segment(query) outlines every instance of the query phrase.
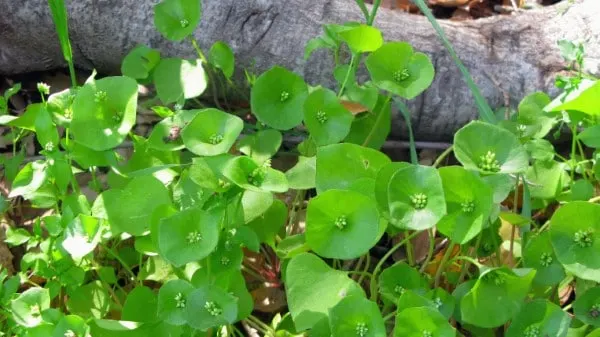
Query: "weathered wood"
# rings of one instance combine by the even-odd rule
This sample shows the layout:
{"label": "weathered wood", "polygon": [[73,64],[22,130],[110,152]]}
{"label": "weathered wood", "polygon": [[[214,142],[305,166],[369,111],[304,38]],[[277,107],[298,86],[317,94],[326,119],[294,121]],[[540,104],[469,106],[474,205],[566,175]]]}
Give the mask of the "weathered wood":
{"label": "weathered wood", "polygon": [[[513,105],[525,95],[538,90],[556,93],[553,83],[556,75],[565,69],[555,44],[558,39],[586,40],[586,69],[595,74],[600,74],[600,8],[595,0],[578,0],[573,6],[563,3],[540,10],[522,12],[514,15],[462,22],[441,22],[465,64],[472,72],[476,82],[492,106],[499,107],[504,104],[506,94]],[[333,85],[331,74],[331,57],[319,51],[307,62],[303,61],[304,44],[311,38],[320,34],[322,24],[361,20],[361,13],[352,0],[204,0],[203,20],[195,35],[203,48],[208,49],[215,40],[224,40],[232,46],[242,66],[248,66],[255,60],[256,71],[262,71],[276,64],[286,66],[303,75],[310,84],[322,83]],[[174,43],[166,40],[154,30],[152,6],[159,0],[78,0],[68,1],[72,42],[77,66],[107,73],[118,71],[121,59],[135,44],[142,43],[161,50],[166,55],[193,57],[193,50],[188,42]],[[407,41],[431,56],[438,73],[430,89],[409,104],[414,116],[413,122],[418,140],[449,140],[458,128],[477,116],[472,97],[456,67],[424,17],[386,10],[381,10],[376,22],[387,40]],[[0,74],[11,74],[62,67],[64,64],[45,0],[24,0],[20,1],[0,1]],[[392,136],[398,139],[406,136],[401,116],[395,116]]]}

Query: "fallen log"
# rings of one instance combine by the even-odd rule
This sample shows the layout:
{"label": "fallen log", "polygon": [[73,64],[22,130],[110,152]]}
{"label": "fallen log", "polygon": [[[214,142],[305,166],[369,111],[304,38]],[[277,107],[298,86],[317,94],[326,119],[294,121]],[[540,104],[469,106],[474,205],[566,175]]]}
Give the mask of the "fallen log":
{"label": "fallen log", "polygon": [[[565,2],[539,10],[522,11],[513,15],[461,22],[443,21],[441,25],[492,107],[501,107],[507,102],[515,106],[524,95],[540,90],[555,95],[554,78],[566,70],[555,42],[561,39],[586,41],[586,70],[593,74],[600,74],[600,9],[596,0],[577,0],[573,5]],[[323,52],[317,52],[306,63],[303,58],[305,42],[321,33],[321,25],[362,19],[361,12],[352,0],[203,0],[203,19],[195,34],[202,48],[208,49],[217,39],[229,43],[236,54],[240,68],[254,63],[257,73],[277,64],[290,68],[303,75],[309,83],[333,86],[331,57]],[[152,7],[158,0],[80,0],[68,2],[71,37],[77,67],[88,69],[96,68],[101,73],[117,73],[122,59],[135,45],[141,43],[160,50],[165,55],[192,57],[195,53],[188,42],[179,43],[167,41],[154,28]],[[472,96],[457,68],[439,41],[432,27],[424,17],[382,9],[375,23],[384,33],[386,40],[409,41],[416,49],[430,54],[437,73],[432,86],[422,95],[409,103],[417,140],[437,141],[452,139],[453,132],[478,115]],[[46,1],[42,0],[0,1],[0,74],[12,74],[52,69],[65,66]],[[406,139],[406,133],[402,117],[397,113],[393,120],[392,135],[394,139]]]}

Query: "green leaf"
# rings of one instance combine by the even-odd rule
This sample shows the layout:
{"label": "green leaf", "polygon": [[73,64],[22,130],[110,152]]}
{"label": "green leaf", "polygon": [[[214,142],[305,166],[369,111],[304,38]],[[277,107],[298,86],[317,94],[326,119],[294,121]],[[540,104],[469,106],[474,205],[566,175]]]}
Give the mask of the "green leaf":
{"label": "green leaf", "polygon": [[149,77],[153,69],[156,67],[160,60],[160,51],[148,47],[144,45],[138,45],[127,54],[123,60],[121,67],[121,71],[123,75],[139,80],[143,80]]}
{"label": "green leaf", "polygon": [[235,143],[243,128],[243,120],[236,116],[216,109],[206,109],[197,113],[193,119],[185,126],[181,132],[181,136],[184,144],[192,153],[202,156],[214,156],[228,152],[233,144]]}
{"label": "green leaf", "polygon": [[299,156],[297,164],[286,172],[285,174],[288,181],[290,189],[302,190],[306,190],[310,189],[315,188],[316,184],[316,157],[309,157]]}
{"label": "green leaf", "polygon": [[553,215],[550,221],[550,233],[551,241],[558,259],[562,264],[567,272],[571,273],[580,278],[597,282],[600,282],[600,255],[595,253],[600,249],[600,240],[597,235],[600,231],[600,223],[596,220],[600,218],[600,205],[590,203],[581,201],[574,201],[561,206]]}
{"label": "green leaf", "polygon": [[331,328],[331,335],[335,337],[349,336],[372,337],[386,335],[386,330],[382,316],[377,304],[359,295],[345,297],[329,311],[329,324]]}
{"label": "green leaf", "polygon": [[600,80],[595,80],[583,79],[576,90],[566,91],[560,95],[544,108],[545,111],[550,112],[573,111],[578,111],[590,115],[600,115]]}
{"label": "green leaf", "polygon": [[101,222],[102,221],[97,218],[82,214],[80,214],[68,224],[65,230],[62,246],[74,259],[81,259],[93,251],[100,242],[102,233]]}
{"label": "green leaf", "polygon": [[158,294],[158,317],[165,320],[165,322],[174,325],[182,325],[187,323],[186,308],[188,301],[188,296],[196,289],[188,281],[178,279],[169,281],[160,287]]}
{"label": "green leaf", "polygon": [[59,142],[59,137],[57,128],[54,124],[50,114],[44,105],[40,106],[35,121],[36,141],[40,144],[42,148],[49,152],[53,152],[58,146]]}
{"label": "green leaf", "polygon": [[243,156],[239,156],[229,161],[223,170],[223,175],[235,184],[242,188],[259,192],[273,192],[282,193],[288,191],[288,183],[283,172],[273,169],[266,165],[258,165],[254,160],[249,157]]}
{"label": "green leaf", "polygon": [[368,112],[365,115],[355,118],[353,122],[349,133],[346,138],[346,142],[362,145],[375,149],[380,149],[385,142],[390,132],[391,126],[391,105],[387,97],[380,95],[376,95],[376,105]]}
{"label": "green leaf", "polygon": [[303,105],[308,93],[308,88],[302,77],[282,67],[276,66],[259,76],[254,85],[251,92],[251,103],[252,111],[256,116],[259,121],[273,128],[281,130],[288,130],[293,128],[301,123],[303,118]]}
{"label": "green leaf", "polygon": [[406,99],[411,99],[417,96],[430,86],[433,80],[435,71],[431,62],[428,56],[422,53],[415,53],[411,45],[405,42],[390,42],[385,44],[367,57],[365,63],[375,85],[382,89]]}
{"label": "green leaf", "polygon": [[306,43],[304,56],[304,60],[307,61],[314,52],[319,49],[325,48],[332,49],[336,47],[335,43],[323,37],[316,37],[312,39],[311,39]]}
{"label": "green leaf", "polygon": [[[55,328],[54,331],[53,337],[60,337],[69,336],[70,333],[75,333],[75,336],[85,336],[89,329],[84,319],[76,315],[66,315],[61,318]],[[33,337],[32,335],[27,337]]]}
{"label": "green leaf", "polygon": [[594,148],[599,148],[600,146],[600,125],[595,125],[585,129],[580,133],[577,136],[586,146]]}
{"label": "green leaf", "polygon": [[564,185],[569,179],[565,171],[566,164],[557,162],[556,161],[544,162],[536,161],[532,166],[528,168],[525,176],[527,180],[531,182],[530,191],[532,197],[542,199],[554,199],[561,191]]}
{"label": "green leaf", "polygon": [[[508,268],[496,268],[494,269],[489,269],[481,273],[479,278],[475,284],[465,295],[460,301],[461,318],[465,322],[478,327],[489,328],[493,328],[501,325],[514,318],[521,308],[530,288],[531,283],[536,274],[535,270],[531,270],[527,273],[520,276]],[[494,301],[490,301],[489,298],[494,298]]]}
{"label": "green leaf", "polygon": [[520,313],[513,320],[506,333],[506,337],[517,337],[530,335],[534,333],[539,336],[547,336],[566,337],[568,332],[569,327],[571,320],[567,312],[565,312],[558,306],[546,300],[538,299],[524,305]]}
{"label": "green leaf", "polygon": [[363,289],[343,272],[332,269],[324,262],[316,256],[308,253],[303,253],[291,258],[286,271],[286,292],[289,309],[297,331],[303,331],[311,328],[320,320],[328,315],[328,310],[340,302],[343,298],[354,295],[364,296]]}
{"label": "green leaf", "polygon": [[555,152],[554,147],[550,142],[544,139],[533,139],[525,143],[525,148],[532,159],[542,161],[550,161],[554,159]]}
{"label": "green leaf", "polygon": [[50,307],[50,297],[48,289],[36,288],[30,288],[11,301],[10,306],[12,317],[16,323],[22,326],[30,328],[40,325],[42,322],[42,312]]}
{"label": "green leaf", "polygon": [[498,126],[479,121],[473,121],[462,128],[454,135],[454,153],[459,162],[467,169],[479,171],[486,174],[495,173],[521,173],[525,172],[528,166],[528,157],[526,151],[520,143],[518,138],[509,131]]}
{"label": "green leaf", "polygon": [[452,241],[459,244],[465,244],[479,234],[484,227],[487,226],[488,219],[492,210],[493,200],[493,196],[491,188],[477,175],[459,166],[451,166],[438,169],[442,180],[447,213],[437,225],[438,230]]}
{"label": "green leaf", "polygon": [[138,90],[138,85],[136,81],[128,77],[108,77],[87,84],[79,89],[73,103],[73,116],[71,124],[72,131],[75,141],[87,147],[97,151],[112,149],[123,142],[135,123],[136,117]]}
{"label": "green leaf", "polygon": [[230,279],[230,283],[227,290],[228,290],[230,294],[237,298],[238,312],[237,318],[236,320],[240,321],[247,318],[252,312],[254,308],[254,300],[252,296],[249,292],[246,286],[246,282],[244,277],[241,272],[233,274]]}
{"label": "green leaf", "polygon": [[442,181],[438,172],[435,168],[426,166],[416,165],[412,165],[395,172],[389,180],[387,192],[388,194],[390,222],[395,226],[399,228],[418,230],[424,230],[432,227],[445,216],[447,212]]}
{"label": "green leaf", "polygon": [[201,260],[210,254],[216,247],[219,241],[220,221],[220,213],[216,212],[209,212],[205,211],[200,208],[195,208],[182,211],[161,220],[158,229],[158,247],[161,256],[178,268],[190,262]]}
{"label": "green leaf", "polygon": [[25,129],[31,131],[35,131],[35,122],[40,112],[43,111],[43,105],[40,103],[36,104],[31,104],[28,106],[23,114],[17,117],[8,115],[0,116],[0,125],[5,125]]}
{"label": "green leaf", "polygon": [[266,130],[261,130],[254,134],[246,136],[239,141],[238,147],[239,151],[251,157],[260,163],[262,163],[274,156],[281,146],[283,138],[280,131],[269,129],[264,129]]}
{"label": "green leaf", "polygon": [[83,286],[76,288],[70,293],[66,306],[69,311],[70,312],[85,318],[102,318],[109,312],[110,302],[110,298],[106,289],[103,285],[101,281],[94,281]]}
{"label": "green leaf", "polygon": [[550,99],[547,94],[541,92],[537,92],[527,96],[519,103],[518,110],[517,120],[519,124],[525,126],[525,130],[521,135],[531,137],[538,139],[545,137],[555,125],[557,121],[555,117],[550,116],[543,110],[546,105],[550,103]]}
{"label": "green leaf", "polygon": [[276,198],[267,210],[267,211],[250,222],[246,225],[255,232],[261,242],[267,243],[273,247],[275,246],[275,237],[276,235],[286,223],[288,213],[286,204],[282,201]]}
{"label": "green leaf", "polygon": [[201,287],[193,291],[187,296],[186,311],[188,324],[195,329],[203,330],[233,323],[237,318],[237,298],[231,295],[223,289],[213,285]]}
{"label": "green leaf", "polygon": [[424,294],[428,287],[428,283],[416,269],[412,268],[407,264],[403,262],[399,262],[383,270],[379,277],[378,283],[379,287],[379,291],[383,297],[395,304],[405,290],[410,290]]}
{"label": "green leaf", "polygon": [[32,196],[46,181],[48,172],[46,163],[40,160],[27,163],[19,172],[12,183],[12,188],[8,196],[10,198],[18,196],[24,196],[26,199]]}
{"label": "green leaf", "polygon": [[394,337],[415,336],[455,337],[457,333],[444,316],[436,310],[428,307],[413,307],[400,311],[396,316],[394,333]]}
{"label": "green leaf", "polygon": [[260,192],[248,190],[243,192],[241,202],[244,215],[244,223],[250,222],[265,213],[270,207],[273,203],[274,199],[273,194],[268,192]]}
{"label": "green leaf", "polygon": [[193,33],[200,21],[202,12],[201,2],[193,0],[164,0],[154,6],[154,23],[158,31],[167,39],[175,41],[180,41],[189,36]]}
{"label": "green leaf", "polygon": [[48,3],[51,10],[52,17],[61,47],[63,54],[64,59],[68,62],[72,62],[72,51],[70,42],[69,38],[68,23],[68,15],[66,6],[64,0],[49,0]]}
{"label": "green leaf", "polygon": [[153,77],[158,96],[164,104],[178,102],[200,96],[205,90],[207,86],[207,76],[200,60],[189,61],[178,58],[166,58],[161,60],[154,71]]}
{"label": "green leaf", "polygon": [[340,102],[336,94],[332,90],[321,88],[312,92],[307,98],[304,104],[304,122],[316,144],[319,146],[337,143],[341,141],[348,135],[353,119],[352,115]]}
{"label": "green leaf", "polygon": [[113,189],[103,192],[96,200],[94,204],[94,216],[101,217],[99,213],[104,211],[109,222],[113,234],[125,232],[135,235],[141,235],[149,228],[150,217],[155,208],[162,205],[171,203],[168,191],[164,185],[158,180],[152,176],[140,176],[132,179],[122,190],[118,189]]}
{"label": "green leaf", "polygon": [[381,32],[377,28],[364,24],[362,24],[342,31],[338,33],[342,41],[345,41],[354,54],[361,53],[372,52],[380,48],[383,43],[383,38]]}
{"label": "green leaf", "polygon": [[[318,148],[316,162],[316,184],[317,192],[321,193],[329,189],[337,189],[352,190],[356,184],[366,181],[370,183],[374,183],[378,171],[385,165],[391,162],[387,156],[379,151],[353,144],[346,143],[329,145]],[[341,166],[345,169],[340,170]]]}
{"label": "green leaf", "polygon": [[376,243],[385,229],[385,222],[381,225],[379,215],[375,202],[368,197],[358,192],[332,189],[324,192],[309,201],[306,216],[306,242],[313,251],[321,256],[328,258],[349,259],[356,258],[368,252]]}
{"label": "green leaf", "polygon": [[4,242],[12,246],[18,246],[23,244],[27,242],[31,239],[31,235],[28,231],[23,228],[16,228],[9,225],[6,229]]}
{"label": "green leaf", "polygon": [[164,119],[155,125],[148,139],[148,148],[155,149],[161,151],[176,151],[185,148],[185,146],[181,138],[181,130],[192,121],[197,114],[204,110],[182,110]]}
{"label": "green leaf", "polygon": [[153,322],[157,317],[157,310],[158,302],[156,294],[149,288],[144,286],[139,286],[135,288],[128,294],[123,306],[121,317],[122,320],[140,322]]}
{"label": "green leaf", "polygon": [[591,325],[595,327],[600,327],[600,287],[597,286],[588,290],[582,294],[577,294],[577,298],[573,304],[573,310],[575,314],[575,317],[584,323]]}
{"label": "green leaf", "polygon": [[216,41],[212,46],[210,50],[210,63],[215,67],[221,69],[226,78],[230,79],[233,76],[235,64],[235,58],[234,54],[229,45],[221,41]]}

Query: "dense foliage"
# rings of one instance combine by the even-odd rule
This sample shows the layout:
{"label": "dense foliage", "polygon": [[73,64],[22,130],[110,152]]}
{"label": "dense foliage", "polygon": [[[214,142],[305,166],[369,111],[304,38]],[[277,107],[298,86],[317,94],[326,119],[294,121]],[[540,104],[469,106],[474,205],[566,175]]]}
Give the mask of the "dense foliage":
{"label": "dense foliage", "polygon": [[[0,198],[0,211],[7,214],[24,202],[46,211],[27,229],[14,223],[6,230],[7,244],[25,247],[18,275],[0,271],[0,336],[54,337],[151,336],[242,336],[254,330],[267,336],[413,336],[426,337],[479,336],[600,336],[600,206],[595,192],[600,176],[600,124],[600,82],[582,73],[583,47],[563,40],[559,48],[576,73],[556,81],[565,92],[553,101],[543,92],[524,97],[516,111],[506,108],[493,114],[474,86],[482,120],[469,123],[456,133],[453,145],[430,166],[419,165],[413,148],[412,162],[394,162],[380,150],[390,131],[392,104],[411,117],[403,102],[416,97],[431,85],[436,72],[429,58],[404,42],[386,41],[373,23],[378,7],[370,11],[358,0],[367,23],[327,24],[322,35],[308,42],[305,58],[323,47],[333,55],[338,90],[306,84],[302,77],[278,65],[259,75],[247,70],[244,77],[251,87],[249,111],[198,107],[198,99],[206,91],[217,97],[230,90],[245,95],[238,87],[234,54],[228,45],[217,40],[206,55],[191,36],[203,15],[199,0],[164,0],[155,6],[155,27],[168,40],[190,42],[199,59],[164,58],[148,46],[138,46],[123,59],[122,75],[97,79],[94,73],[83,85],[49,95],[51,89],[40,82],[41,103],[31,104],[21,116],[8,114],[6,101],[19,87],[6,93],[0,102],[0,124],[10,127],[15,143],[12,156],[3,158],[5,180],[12,184],[8,199]],[[247,281],[250,276],[284,288],[288,307],[275,315],[257,317]],[[161,119],[147,138],[131,132],[136,122],[139,84],[155,85],[157,96],[152,109]],[[74,69],[63,0],[49,0],[66,62]],[[33,133],[42,159],[25,162],[17,143]],[[547,139],[568,129],[573,134],[569,152],[561,155]],[[413,243],[416,237],[428,239],[425,259],[416,259]],[[306,135],[294,151],[281,151],[285,137]],[[293,154],[295,165],[283,171],[276,166],[279,157]],[[133,156],[124,159],[118,149],[125,141],[133,143]],[[380,256],[373,252],[380,242],[394,244]],[[439,166],[453,153],[459,165]],[[78,176],[90,175],[89,186],[80,186]],[[406,253],[396,263],[391,258],[397,251]],[[363,64],[370,80],[360,81]],[[83,189],[93,190],[91,200]]]}

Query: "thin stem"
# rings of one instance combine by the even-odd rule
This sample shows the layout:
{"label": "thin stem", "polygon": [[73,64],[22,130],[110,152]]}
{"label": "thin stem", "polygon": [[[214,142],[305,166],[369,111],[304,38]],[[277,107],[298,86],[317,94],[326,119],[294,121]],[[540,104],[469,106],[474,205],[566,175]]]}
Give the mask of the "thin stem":
{"label": "thin stem", "polygon": [[[359,275],[360,275],[362,279],[365,276],[369,276],[367,277],[372,278],[372,274],[368,272],[362,271],[357,271],[351,270],[353,271],[348,271],[348,274]],[[360,284],[360,282],[356,282],[359,284]]]}
{"label": "thin stem", "polygon": [[364,16],[367,23],[370,17],[370,14],[366,6],[365,5],[364,0],[355,0],[355,1],[361,10]]}
{"label": "thin stem", "polygon": [[444,269],[445,265],[453,251],[456,244],[454,242],[450,241],[446,251],[443,256],[442,259],[439,264],[435,276],[434,287],[438,288],[440,280],[440,279]]}
{"label": "thin stem", "polygon": [[375,303],[377,300],[377,276],[386,260],[395,252],[404,245],[408,241],[419,234],[419,232],[415,231],[410,236],[406,237],[400,242],[391,248],[381,259],[377,264],[374,269],[373,274],[370,285],[371,298]]}
{"label": "thin stem", "polygon": [[[457,284],[461,284],[469,268],[469,264],[468,263],[464,263],[461,268],[461,271]],[[476,241],[475,246],[470,248],[469,256],[472,254],[477,254],[477,249],[478,251],[482,238],[482,233],[480,233],[477,238]]]}
{"label": "thin stem", "polygon": [[291,208],[289,212],[289,219],[287,227],[287,235],[292,235],[293,233],[296,217],[298,213],[297,207],[298,209],[302,206],[301,204],[304,200],[306,194],[306,190],[298,190],[296,194],[295,198],[291,206]]}
{"label": "thin stem", "polygon": [[269,332],[267,331],[266,331],[256,323],[248,318],[244,320],[246,323],[254,329],[258,330],[260,332],[264,335],[265,335]]}
{"label": "thin stem", "polygon": [[452,145],[449,147],[440,154],[436,160],[433,165],[434,168],[439,167],[444,159],[453,151],[453,145]]}
{"label": "thin stem", "polygon": [[576,150],[577,136],[577,126],[573,125],[571,129],[572,133],[572,140],[571,149],[570,160],[571,170],[570,174],[571,182],[571,187],[574,183],[574,177],[576,168],[575,159]]}
{"label": "thin stem", "polygon": [[100,244],[106,251],[118,261],[131,276],[133,281],[138,281],[136,275],[132,270],[128,264],[116,253],[109,247],[107,245],[101,244]]}
{"label": "thin stem", "polygon": [[[369,269],[370,265],[370,259],[371,261],[370,255],[368,252],[366,255],[366,260],[365,267],[363,271],[363,273],[359,278],[357,282],[360,284],[362,283],[365,273],[367,273]],[[372,274],[370,274],[370,279],[372,279]]]}
{"label": "thin stem", "polygon": [[76,75],[74,67],[74,64],[72,60],[71,59],[68,63],[69,71],[70,72],[71,84],[72,88],[76,88],[77,86]]}
{"label": "thin stem", "polygon": [[467,256],[456,256],[448,261],[447,264],[451,264],[457,261],[463,260],[471,263],[477,266],[477,267],[481,267],[482,265],[475,259],[471,257]]}
{"label": "thin stem", "polygon": [[373,8],[371,14],[368,19],[367,24],[367,25],[372,26],[375,19],[376,15],[381,3],[381,0],[375,0],[373,6]]}
{"label": "thin stem", "polygon": [[203,66],[206,65],[205,68],[206,73],[208,76],[210,83],[211,90],[213,95],[213,98],[216,108],[223,110],[218,101],[217,83],[213,77],[212,70],[209,66],[209,62],[200,48],[195,38],[191,37],[190,39],[194,49],[201,60],[203,64]]}
{"label": "thin stem", "polygon": [[388,94],[388,95],[380,110],[378,115],[372,128],[362,144],[362,146],[368,146],[371,140],[374,135],[383,115],[383,111],[389,103],[392,97],[392,94]]}
{"label": "thin stem", "polygon": [[[511,229],[510,246],[509,251],[509,260],[510,266],[514,266],[514,243],[516,235],[516,226],[511,224],[512,228]],[[519,189],[519,185],[520,177],[518,174],[517,177],[515,186],[515,190],[513,198],[513,213],[517,214],[518,203]]]}
{"label": "thin stem", "polygon": [[272,328],[266,324],[264,323],[258,318],[252,315],[250,315],[246,318],[252,321],[259,326],[263,328],[266,332],[274,334],[274,332]]}
{"label": "thin stem", "polygon": [[[413,253],[413,248],[412,243],[409,239],[406,244],[407,258],[409,266],[413,266],[415,263]],[[405,231],[405,236],[408,236],[409,234],[409,230]]]}
{"label": "thin stem", "polygon": [[354,63],[356,60],[356,54],[352,54],[351,60],[343,82],[341,86],[337,96],[340,97],[341,97],[344,91],[350,76],[350,75],[354,68]]}
{"label": "thin stem", "polygon": [[427,256],[420,269],[420,272],[423,273],[433,257],[435,245],[435,236],[431,227],[429,230],[428,228],[429,242],[429,248]]}
{"label": "thin stem", "polygon": [[383,318],[384,322],[386,322],[387,321],[395,316],[397,312],[395,311],[393,311],[387,315]]}

